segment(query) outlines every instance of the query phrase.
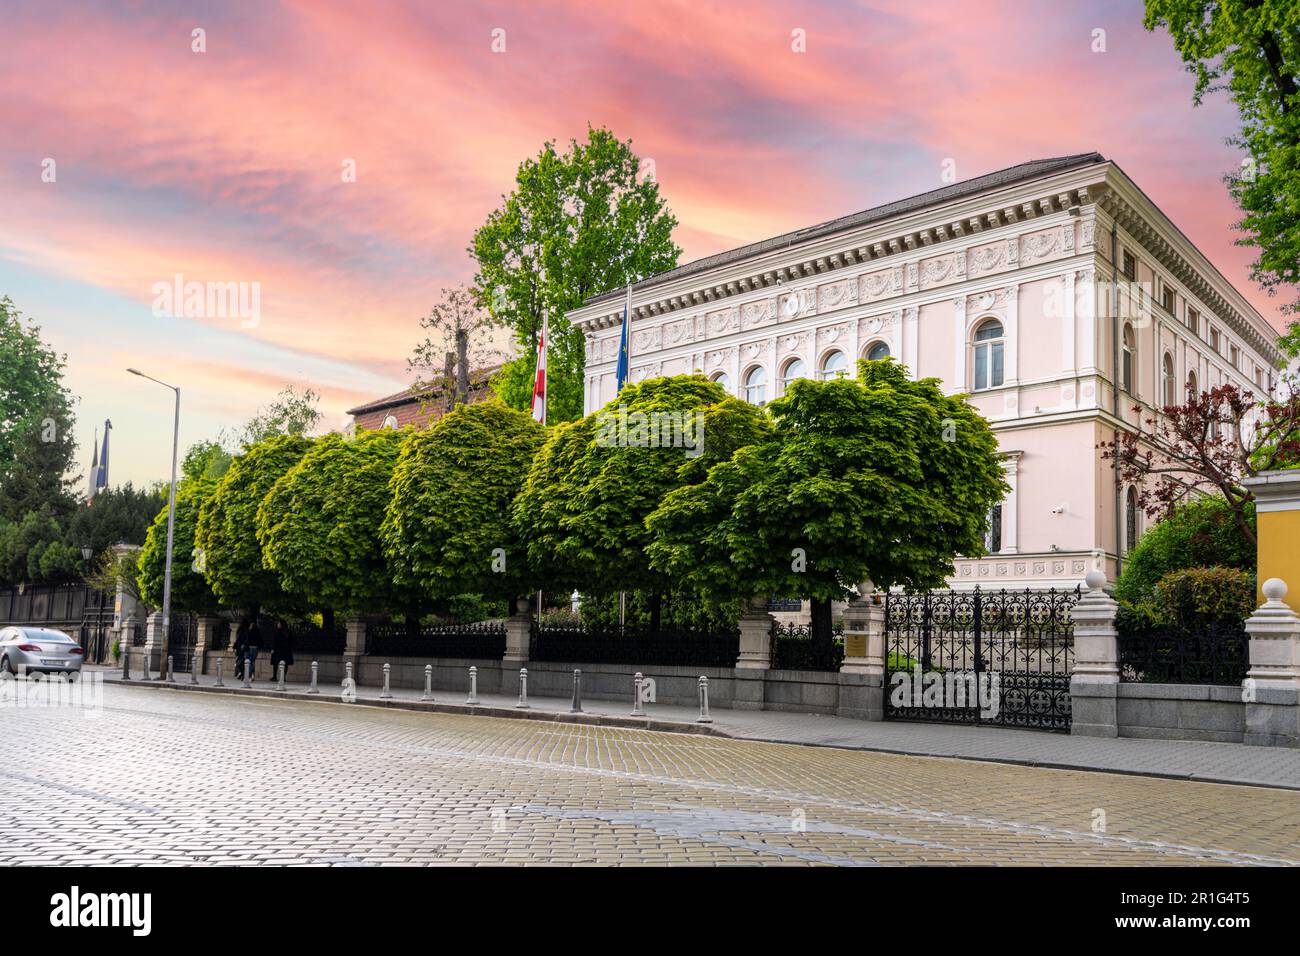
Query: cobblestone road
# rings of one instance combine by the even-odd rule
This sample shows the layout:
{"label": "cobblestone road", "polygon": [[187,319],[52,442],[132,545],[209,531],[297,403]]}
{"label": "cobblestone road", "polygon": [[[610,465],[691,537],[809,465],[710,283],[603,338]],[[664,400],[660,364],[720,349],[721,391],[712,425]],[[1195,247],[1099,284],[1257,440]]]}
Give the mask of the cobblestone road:
{"label": "cobblestone road", "polygon": [[1276,790],[850,751],[607,728],[107,687],[102,715],[92,720],[75,711],[7,709],[0,713],[0,819],[8,822],[0,863],[15,864],[617,864],[1283,864],[1300,865],[1300,793]]}

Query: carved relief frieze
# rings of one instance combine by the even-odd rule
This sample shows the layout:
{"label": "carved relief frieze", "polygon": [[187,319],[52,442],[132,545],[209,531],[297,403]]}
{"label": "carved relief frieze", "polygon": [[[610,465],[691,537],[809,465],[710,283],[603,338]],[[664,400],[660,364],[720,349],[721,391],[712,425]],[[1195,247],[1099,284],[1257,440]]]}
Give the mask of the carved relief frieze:
{"label": "carved relief frieze", "polygon": [[887,296],[891,290],[892,282],[892,269],[864,275],[860,279],[860,300],[869,301]]}
{"label": "carved relief frieze", "polygon": [[1063,248],[1064,241],[1063,230],[1058,228],[1025,236],[1021,238],[1021,264],[1027,264],[1045,259]]}
{"label": "carved relief frieze", "polygon": [[973,277],[993,272],[1004,265],[1006,261],[1006,248],[1005,244],[1000,243],[992,245],[972,248],[969,252],[969,275]]}
{"label": "carved relief frieze", "polygon": [[819,313],[849,306],[856,304],[858,300],[858,283],[852,279],[845,279],[840,281],[819,286],[817,290],[817,301]]}
{"label": "carved relief frieze", "polygon": [[765,299],[759,301],[748,303],[741,307],[741,327],[746,329],[755,327],[766,323],[772,319],[773,300]]}
{"label": "carved relief frieze", "polygon": [[706,317],[707,332],[711,336],[716,336],[739,330],[739,308],[733,307],[710,313]]}

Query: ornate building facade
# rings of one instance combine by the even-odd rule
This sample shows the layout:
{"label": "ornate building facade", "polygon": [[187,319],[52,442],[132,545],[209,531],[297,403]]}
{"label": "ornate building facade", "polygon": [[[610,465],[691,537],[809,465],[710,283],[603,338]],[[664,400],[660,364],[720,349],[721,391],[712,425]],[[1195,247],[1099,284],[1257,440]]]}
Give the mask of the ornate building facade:
{"label": "ornate building facade", "polygon": [[[1091,153],[1031,162],[683,265],[632,287],[631,379],[700,372],[756,404],[774,399],[793,379],[852,374],[858,358],[894,357],[918,377],[939,377],[948,393],[964,392],[996,432],[1011,493],[991,517],[987,556],[957,559],[953,587],[1073,587],[1094,567],[1113,577],[1148,521],[1136,506],[1136,490],[1122,486],[1096,446],[1194,390],[1231,382],[1263,395],[1282,361],[1274,330],[1115,163]],[[616,395],[616,363],[625,293],[622,289],[593,298],[567,316],[587,334],[585,411],[595,411]]]}

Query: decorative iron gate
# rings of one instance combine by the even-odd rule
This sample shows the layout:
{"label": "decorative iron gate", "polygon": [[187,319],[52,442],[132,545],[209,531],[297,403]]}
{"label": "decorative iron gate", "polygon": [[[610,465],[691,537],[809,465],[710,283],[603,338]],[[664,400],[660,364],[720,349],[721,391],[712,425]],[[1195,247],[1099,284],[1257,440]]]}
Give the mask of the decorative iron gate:
{"label": "decorative iron gate", "polygon": [[190,614],[172,615],[169,630],[168,653],[173,659],[173,667],[177,673],[189,673],[193,664],[197,633],[197,622],[194,616]]}
{"label": "decorative iron gate", "polygon": [[981,591],[978,587],[969,591],[942,591],[886,595],[886,674],[884,712],[886,719],[986,724],[1069,732],[1071,715],[1069,685],[1074,656],[1071,610],[1081,590]]}

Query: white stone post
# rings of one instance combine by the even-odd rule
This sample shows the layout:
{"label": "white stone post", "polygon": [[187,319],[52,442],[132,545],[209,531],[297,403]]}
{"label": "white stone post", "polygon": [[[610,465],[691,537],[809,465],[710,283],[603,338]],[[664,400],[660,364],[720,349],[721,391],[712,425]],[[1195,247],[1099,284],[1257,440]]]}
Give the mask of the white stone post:
{"label": "white stone post", "polygon": [[1261,586],[1265,601],[1245,623],[1249,639],[1249,670],[1243,684],[1243,699],[1246,710],[1245,743],[1253,745],[1300,747],[1300,618],[1283,600],[1289,588],[1280,578],[1270,578]]}
{"label": "white stone post", "polygon": [[212,616],[198,616],[196,627],[196,639],[193,656],[192,671],[194,675],[206,674],[206,652],[212,645],[220,619]]}
{"label": "white stone post", "polygon": [[142,650],[146,665],[146,671],[154,670],[156,655],[159,668],[161,668],[161,650],[163,642],[163,617],[161,612],[154,612],[147,617],[146,628],[146,641]]}
{"label": "white stone post", "polygon": [[733,703],[734,709],[763,710],[765,682],[771,659],[771,630],[775,619],[767,610],[766,597],[752,597],[739,621],[739,653],[734,672],[735,677]]}
{"label": "white stone post", "polygon": [[866,581],[858,586],[858,594],[849,602],[843,614],[845,658],[840,670],[840,683],[837,715],[872,720],[883,720],[883,712],[886,653],[886,612],[881,596],[876,593],[872,582]]}
{"label": "white stone post", "polygon": [[515,599],[515,613],[506,620],[506,647],[503,659],[503,669],[513,669],[526,663],[529,658],[532,622],[529,599],[525,596]]}
{"label": "white stone post", "polygon": [[1119,675],[1117,634],[1115,620],[1118,605],[1105,590],[1106,576],[1101,570],[1092,570],[1085,577],[1087,590],[1071,610],[1075,653],[1070,685],[1072,715],[1071,730],[1072,735],[1104,737],[1118,737],[1118,717],[1117,710]]}

